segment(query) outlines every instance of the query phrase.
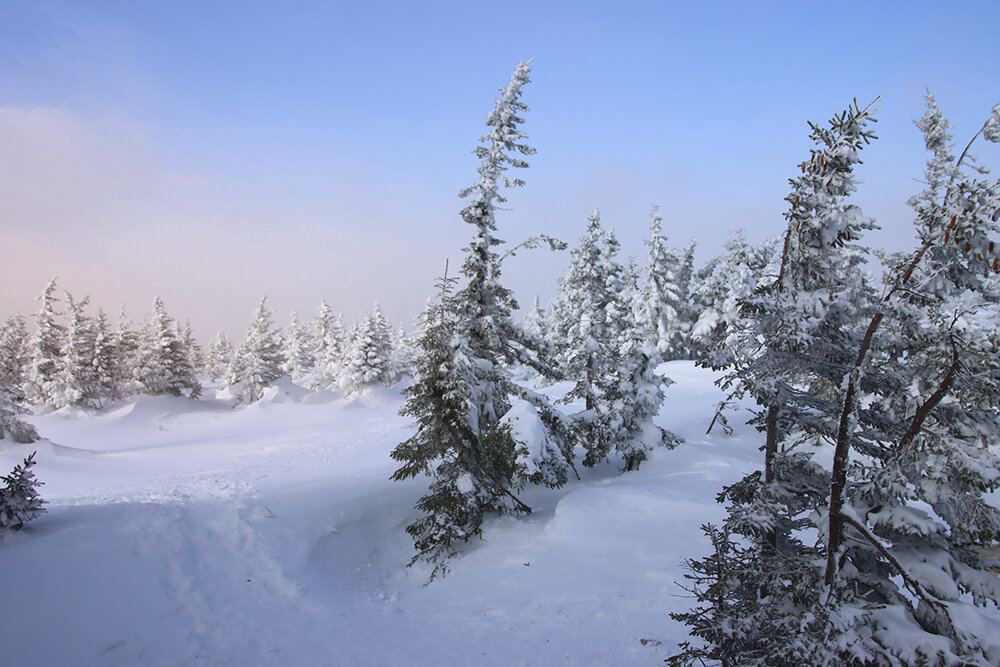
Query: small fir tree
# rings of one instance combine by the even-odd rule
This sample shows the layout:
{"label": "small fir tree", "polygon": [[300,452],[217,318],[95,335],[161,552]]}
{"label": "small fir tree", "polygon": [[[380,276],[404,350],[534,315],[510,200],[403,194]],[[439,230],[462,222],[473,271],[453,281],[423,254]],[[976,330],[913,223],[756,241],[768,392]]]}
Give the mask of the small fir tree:
{"label": "small fir tree", "polygon": [[5,530],[21,530],[25,524],[45,511],[43,507],[44,502],[36,489],[43,484],[34,477],[34,472],[30,469],[35,465],[34,452],[13,468],[10,474],[0,477],[4,483],[4,487],[0,489],[0,535]]}

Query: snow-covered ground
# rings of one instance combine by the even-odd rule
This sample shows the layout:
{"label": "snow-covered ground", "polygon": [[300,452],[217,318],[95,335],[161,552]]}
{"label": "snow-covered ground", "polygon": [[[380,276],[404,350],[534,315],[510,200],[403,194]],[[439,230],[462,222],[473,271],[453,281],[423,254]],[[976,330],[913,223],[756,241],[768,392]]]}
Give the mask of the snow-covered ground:
{"label": "snow-covered ground", "polygon": [[678,449],[657,451],[636,473],[619,474],[615,463],[581,473],[583,479],[558,490],[527,488],[521,496],[535,509],[531,517],[489,519],[483,537],[452,561],[450,575],[425,586],[429,569],[419,563],[407,569],[413,547],[404,527],[419,515],[412,509],[428,480],[389,481],[396,464],[387,455],[413,428],[399,413],[399,386],[345,399],[336,394],[307,392],[285,381],[258,404],[233,410],[230,400],[147,397],[96,414],[66,409],[32,419],[45,440],[29,445],[1,445],[0,470],[9,470],[35,448],[48,512],[0,544],[3,610],[0,622],[0,663],[13,665],[256,664],[291,665],[560,665],[654,664],[673,652],[686,630],[667,615],[690,606],[681,587],[684,558],[704,556],[709,546],[698,527],[723,515],[714,498],[721,487],[759,466],[758,438],[740,414],[730,418],[736,434],[704,433],[721,396],[709,372],[675,361],[664,368],[674,380],[658,422],[687,440]]}

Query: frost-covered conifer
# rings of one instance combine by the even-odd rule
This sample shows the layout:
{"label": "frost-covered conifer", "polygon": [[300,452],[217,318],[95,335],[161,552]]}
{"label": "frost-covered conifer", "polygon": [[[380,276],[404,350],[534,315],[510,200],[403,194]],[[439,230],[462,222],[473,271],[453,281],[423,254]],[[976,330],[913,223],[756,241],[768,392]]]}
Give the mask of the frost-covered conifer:
{"label": "frost-covered conifer", "polygon": [[[554,485],[564,483],[570,466],[565,426],[542,398],[512,384],[505,363],[530,360],[529,338],[510,319],[516,305],[512,293],[500,283],[500,257],[494,248],[503,242],[496,236],[495,211],[503,199],[499,189],[523,184],[521,180],[505,176],[506,169],[527,167],[521,156],[535,152],[525,142],[518,114],[527,108],[520,100],[522,86],[528,82],[529,65],[521,62],[486,120],[490,130],[475,153],[481,159],[478,182],[459,194],[470,201],[460,214],[475,230],[461,271],[468,282],[455,296],[441,295],[442,311],[439,327],[428,323],[420,344],[422,352],[403,412],[419,419],[418,435],[398,446],[392,455],[403,464],[393,477],[399,479],[426,473],[432,477],[430,491],[416,506],[426,514],[408,528],[417,548],[419,557],[436,564],[432,576],[444,572],[446,560],[455,553],[459,545],[480,534],[484,515],[530,512],[530,508],[513,494],[527,480]],[[521,395],[534,405],[521,415],[546,433],[549,446],[516,437],[528,430],[501,420],[511,408],[512,395]],[[433,416],[434,406],[441,406],[441,416]]]}
{"label": "frost-covered conifer", "polygon": [[390,375],[392,384],[398,381],[405,375],[412,375],[417,353],[413,336],[404,326],[400,326],[392,329],[391,334],[390,346],[391,352]]}
{"label": "frost-covered conifer", "polygon": [[54,295],[56,288],[56,278],[52,278],[38,298],[43,304],[35,317],[36,331],[31,343],[31,361],[26,384],[28,399],[33,402],[57,406],[61,400],[63,389],[61,382],[62,354],[65,332],[65,327],[59,323],[55,304],[59,301]]}
{"label": "frost-covered conifer", "polygon": [[283,373],[284,357],[281,351],[282,343],[277,331],[273,327],[272,315],[266,304],[266,294],[260,300],[255,310],[243,342],[237,351],[228,373],[227,384],[239,402],[253,403],[261,398],[265,389],[273,384]]}
{"label": "frost-covered conifer", "polygon": [[667,245],[667,240],[661,233],[662,218],[657,207],[653,207],[650,216],[650,238],[645,242],[649,247],[645,278],[638,301],[638,323],[646,330],[647,344],[655,349],[664,360],[679,358],[684,355],[687,335],[683,318],[682,289],[679,283],[679,274],[681,270],[681,259],[675,251]]}
{"label": "frost-covered conifer", "polygon": [[[1000,543],[1000,510],[984,496],[1000,487],[1000,458],[989,446],[1000,438],[1000,285],[996,273],[1000,266],[996,247],[1000,240],[1000,182],[970,177],[970,143],[956,160],[947,123],[931,94],[927,96],[927,114],[917,122],[931,155],[925,174],[927,188],[911,200],[919,244],[913,252],[889,258],[883,296],[866,329],[854,363],[843,384],[828,507],[821,529],[827,545],[824,581],[843,610],[856,619],[849,631],[867,651],[898,654],[904,663],[997,664],[1000,657],[999,625],[973,607],[999,604],[1000,582],[995,574],[996,560],[983,557],[980,548]],[[999,104],[977,136],[998,142],[990,127],[1000,122]],[[894,632],[865,632],[885,625],[891,618]],[[880,605],[871,607],[876,594]]]}
{"label": "frost-covered conifer", "polygon": [[180,396],[186,393],[192,398],[196,398],[200,395],[201,387],[194,374],[187,348],[177,336],[174,320],[167,313],[161,299],[156,297],[153,304],[153,310],[142,332],[136,367],[133,372],[141,391],[150,394],[168,394]]}
{"label": "frost-covered conifer", "polygon": [[34,457],[33,453],[16,466],[10,474],[0,477],[4,483],[4,487],[0,489],[0,534],[7,529],[20,530],[26,523],[45,511],[42,506],[44,502],[38,493],[37,487],[43,484],[36,479],[31,469],[35,464]]}
{"label": "frost-covered conifer", "polygon": [[316,345],[308,327],[299,321],[297,312],[293,310],[290,315],[290,319],[284,339],[285,345],[283,352],[286,361],[282,369],[294,380],[298,380],[316,365],[314,353]]}
{"label": "frost-covered conifer", "polygon": [[580,239],[578,246],[571,251],[570,265],[559,279],[560,320],[553,325],[553,337],[560,342],[557,347],[566,375],[576,382],[566,398],[583,400],[585,410],[594,410],[597,398],[597,381],[611,370],[616,362],[616,337],[618,324],[613,320],[612,305],[618,294],[613,290],[616,274],[620,281],[620,267],[607,252],[615,248],[615,244],[608,242],[610,235],[601,228],[599,211],[594,210],[589,217],[586,234]]}
{"label": "frost-covered conifer", "polygon": [[69,405],[97,407],[100,402],[98,382],[95,366],[96,332],[92,318],[86,315],[85,309],[89,302],[89,297],[76,301],[69,292],[65,293],[70,318],[66,331],[62,355],[63,362],[60,381],[62,388],[62,396],[57,399],[60,405]]}
{"label": "frost-covered conifer", "polygon": [[548,328],[548,324],[546,314],[540,302],[540,297],[536,295],[533,302],[532,307],[525,315],[523,325],[526,332],[531,335],[543,339],[547,338]]}
{"label": "frost-covered conifer", "polygon": [[123,304],[120,308],[116,330],[113,336],[114,355],[113,360],[113,397],[118,399],[130,396],[142,390],[135,377],[136,369],[139,362],[140,334],[133,329]]}
{"label": "frost-covered conifer", "polygon": [[315,358],[316,374],[311,384],[313,388],[319,389],[333,387],[337,387],[340,383],[351,337],[346,334],[342,316],[334,314],[324,299],[319,306],[314,322]]}
{"label": "frost-covered conifer", "polygon": [[183,346],[186,350],[190,365],[196,374],[205,364],[205,354],[200,344],[194,335],[189,319],[185,319],[183,327],[178,320],[176,324],[176,333]]}
{"label": "frost-covered conifer", "polygon": [[373,308],[352,338],[352,344],[345,361],[343,376],[343,387],[349,391],[356,391],[375,384],[392,384],[394,377],[391,326],[381,312],[380,305],[376,302]]}
{"label": "frost-covered conifer", "polygon": [[[715,540],[718,551],[711,559],[724,563],[724,576],[706,569],[709,561],[692,561],[695,593],[704,606],[674,617],[687,622],[707,646],[687,648],[674,660],[676,664],[692,664],[707,657],[730,664],[770,664],[776,654],[793,664],[827,664],[822,651],[841,657],[839,646],[822,647],[836,613],[821,603],[821,574],[813,568],[819,554],[806,533],[830,475],[813,461],[806,445],[835,436],[838,389],[852,362],[863,331],[862,319],[869,311],[872,296],[859,266],[864,250],[854,244],[865,230],[874,227],[848,199],[855,189],[854,170],[861,148],[875,136],[868,127],[870,112],[853,105],[824,127],[810,124],[817,147],[801,166],[802,176],[792,180],[782,260],[777,280],[741,301],[742,320],[736,324],[733,364],[722,385],[753,397],[763,409],[758,425],[765,433],[764,469],[725,489],[719,498],[731,504],[723,530],[709,529],[710,536],[741,535],[747,542],[739,547],[728,538]],[[740,597],[759,590],[755,603]]]}
{"label": "frost-covered conifer", "polygon": [[231,342],[224,332],[220,331],[210,344],[206,359],[205,374],[214,382],[226,375],[235,355],[235,351]]}
{"label": "frost-covered conifer", "polygon": [[[623,471],[635,471],[656,447],[675,447],[681,440],[675,435],[653,423],[653,419],[660,411],[664,398],[664,388],[673,382],[668,378],[662,378],[654,371],[661,360],[654,349],[646,345],[644,331],[635,325],[630,317],[625,317],[631,325],[623,328],[625,339],[619,347],[616,364],[611,373],[599,381],[601,392],[597,407],[597,427],[591,431],[600,443],[603,454],[614,450],[623,457]],[[623,298],[622,305],[629,304]]]}
{"label": "frost-covered conifer", "polygon": [[116,355],[115,336],[110,330],[106,315],[102,309],[98,309],[97,315],[93,318],[94,338],[93,375],[96,387],[97,408],[102,407],[107,401],[120,399],[122,395],[120,389],[116,384]]}
{"label": "frost-covered conifer", "polygon": [[0,440],[9,437],[16,442],[28,443],[37,440],[38,434],[34,427],[20,419],[19,415],[29,412],[24,384],[30,361],[29,352],[29,341],[24,318],[18,314],[7,318],[0,327]]}
{"label": "frost-covered conifer", "polygon": [[[1000,486],[1000,459],[987,445],[1000,435],[1000,348],[996,243],[1000,228],[1000,182],[977,181],[964,172],[969,146],[957,160],[953,157],[946,122],[930,96],[927,114],[918,122],[931,155],[926,174],[927,190],[912,199],[920,245],[911,254],[889,257],[882,296],[848,339],[854,348],[832,358],[842,382],[809,388],[810,412],[799,422],[805,434],[816,433],[834,444],[833,466],[826,480],[782,469],[798,455],[772,454],[769,480],[746,480],[725,492],[733,503],[726,528],[732,533],[766,538],[745,548],[731,542],[716,552],[717,568],[707,560],[694,564],[696,587],[705,606],[681,616],[708,645],[688,648],[675,662],[682,665],[706,657],[734,664],[772,664],[774,654],[797,664],[935,664],[994,665],[1000,659],[999,624],[974,609],[1000,600],[1000,583],[980,549],[1000,542],[1000,512],[983,497]],[[843,344],[844,338],[807,323],[819,350]],[[824,237],[834,239],[849,215],[828,217]],[[815,548],[797,540],[811,528],[820,538]],[[980,132],[989,139],[991,122],[1000,123],[1000,104]],[[843,148],[835,157],[852,157],[852,151]]]}

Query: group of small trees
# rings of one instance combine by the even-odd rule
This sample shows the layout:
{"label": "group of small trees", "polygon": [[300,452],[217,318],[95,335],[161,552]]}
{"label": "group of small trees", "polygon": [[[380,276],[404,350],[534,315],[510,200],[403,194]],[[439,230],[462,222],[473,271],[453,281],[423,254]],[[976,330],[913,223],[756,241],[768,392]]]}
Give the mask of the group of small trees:
{"label": "group of small trees", "polygon": [[56,409],[67,406],[97,408],[139,393],[199,397],[202,389],[198,374],[214,382],[221,379],[240,403],[259,401],[264,390],[285,373],[315,389],[356,391],[376,383],[392,384],[407,373],[412,360],[409,341],[404,332],[392,328],[376,303],[371,313],[347,334],[341,321],[323,301],[313,327],[298,322],[295,313],[284,337],[275,327],[264,296],[255,310],[243,342],[236,348],[222,332],[214,339],[205,353],[194,337],[189,322],[182,326],[168,314],[161,299],[155,298],[150,315],[139,330],[133,328],[122,307],[116,329],[112,331],[103,310],[88,314],[89,298],[77,299],[65,292],[66,312],[60,312],[55,279],[51,280],[40,296],[41,307],[35,317],[35,332],[30,335],[22,315],[9,317],[0,327],[0,437],[9,434],[13,439],[31,441],[37,437],[32,427],[17,417],[34,404]]}
{"label": "group of small trees", "polygon": [[57,311],[56,281],[52,279],[40,295],[41,307],[35,317],[35,332],[30,337],[20,315],[9,318],[3,326],[1,358],[5,368],[2,392],[16,395],[21,409],[31,403],[57,408],[68,406],[101,407],[107,403],[137,393],[187,395],[196,397],[201,389],[194,373],[201,354],[188,326],[180,327],[166,312],[161,299],[155,299],[150,317],[140,331],[133,330],[122,308],[116,330],[112,331],[102,309],[93,315],[87,314],[88,298],[78,300],[66,292],[67,313]]}

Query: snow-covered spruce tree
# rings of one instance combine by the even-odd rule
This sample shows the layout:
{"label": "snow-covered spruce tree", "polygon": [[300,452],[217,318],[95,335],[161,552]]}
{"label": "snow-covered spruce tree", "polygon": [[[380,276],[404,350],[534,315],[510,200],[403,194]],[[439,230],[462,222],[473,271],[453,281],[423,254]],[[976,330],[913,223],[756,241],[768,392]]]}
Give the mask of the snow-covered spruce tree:
{"label": "snow-covered spruce tree", "polygon": [[654,206],[650,215],[650,238],[645,242],[649,247],[645,278],[638,301],[638,321],[646,332],[648,345],[654,348],[661,357],[667,361],[684,355],[686,334],[681,314],[682,298],[678,277],[681,267],[681,259],[675,251],[667,245],[667,240],[661,233],[662,220],[658,208]]}
{"label": "snow-covered spruce tree", "polygon": [[341,315],[334,315],[328,304],[323,299],[318,309],[313,324],[313,334],[315,342],[314,352],[316,372],[311,384],[313,389],[335,388],[339,386],[341,379],[349,342]]}
{"label": "snow-covered spruce tree", "polygon": [[220,331],[209,345],[208,352],[206,358],[204,373],[210,380],[214,382],[225,376],[235,356],[235,350],[232,343],[224,332]]}
{"label": "snow-covered spruce tree", "polygon": [[300,322],[297,312],[293,310],[290,315],[290,319],[284,338],[285,345],[283,353],[286,360],[283,368],[284,372],[295,380],[300,379],[316,365],[314,353],[316,344],[307,325]]}
{"label": "snow-covered spruce tree", "polygon": [[68,306],[69,322],[66,331],[62,353],[63,364],[61,370],[62,395],[58,400],[61,405],[97,407],[100,401],[98,383],[95,367],[96,332],[92,318],[84,312],[89,302],[89,297],[76,301],[69,292],[64,292]]}
{"label": "snow-covered spruce tree", "polygon": [[[653,419],[660,411],[664,398],[664,388],[673,383],[671,379],[661,377],[654,372],[661,359],[654,349],[646,344],[645,331],[626,315],[625,319],[631,325],[622,329],[623,339],[617,351],[617,360],[612,372],[598,381],[601,391],[597,406],[597,428],[592,431],[606,452],[615,451],[623,457],[623,471],[635,471],[656,447],[672,448],[682,441],[677,436],[653,423]],[[628,306],[629,300],[621,299],[622,306]]]}
{"label": "snow-covered spruce tree", "polygon": [[116,330],[113,336],[114,353],[113,358],[113,398],[118,400],[138,393],[141,389],[136,379],[136,371],[139,361],[139,352],[141,341],[140,333],[133,329],[123,304],[120,308]]}
{"label": "snow-covered spruce tree", "polygon": [[404,391],[407,401],[400,413],[417,419],[417,432],[394,449],[390,456],[402,464],[391,479],[402,480],[426,473],[433,478],[428,492],[415,506],[425,515],[405,529],[413,537],[416,552],[411,564],[422,558],[433,564],[431,579],[447,573],[447,562],[464,542],[480,534],[486,508],[495,504],[492,493],[476,482],[473,476],[510,478],[513,456],[495,456],[503,452],[494,448],[478,451],[469,446],[479,442],[478,419],[469,409],[480,399],[472,393],[478,389],[472,356],[465,338],[458,332],[459,324],[452,291],[456,278],[448,278],[447,271],[438,284],[438,295],[428,303],[421,317],[422,333],[417,342],[419,352],[414,370],[414,380]]}
{"label": "snow-covered spruce tree", "polygon": [[392,363],[392,333],[391,326],[381,312],[380,305],[376,302],[353,338],[345,363],[343,375],[343,386],[348,392],[357,391],[375,384],[392,384],[395,375]]}
{"label": "snow-covered spruce tree", "polygon": [[[805,542],[811,514],[821,503],[830,475],[812,460],[812,452],[803,449],[814,442],[834,440],[840,387],[854,359],[872,299],[860,266],[864,251],[854,243],[874,224],[847,200],[855,188],[854,168],[861,148],[875,137],[868,127],[871,112],[854,104],[824,127],[810,124],[816,148],[801,166],[803,174],[792,181],[782,259],[777,279],[741,302],[743,320],[737,324],[734,362],[721,385],[754,398],[763,410],[756,422],[765,433],[764,468],[722,491],[719,502],[730,502],[724,529],[706,528],[719,550],[707,560],[690,562],[694,592],[703,606],[674,617],[687,623],[705,645],[685,645],[672,664],[694,664],[707,658],[734,665],[775,664],[775,655],[786,664],[843,664],[850,652],[829,639],[842,619],[822,602],[822,573],[815,567],[822,550]],[[732,542],[733,535],[741,537],[742,546]]]}
{"label": "snow-covered spruce tree", "polygon": [[97,407],[101,408],[109,401],[121,399],[121,392],[116,383],[115,335],[111,332],[106,315],[100,307],[93,320],[94,338],[93,369],[93,378],[95,383]]}
{"label": "snow-covered spruce tree", "polygon": [[194,335],[189,319],[185,319],[183,327],[178,320],[176,324],[176,330],[177,336],[186,350],[190,365],[196,374],[205,366],[205,353],[197,339]]}
{"label": "snow-covered spruce tree", "polygon": [[679,262],[676,277],[679,299],[678,316],[679,314],[682,343],[682,352],[676,356],[686,359],[694,358],[691,337],[692,329],[700,314],[692,298],[692,292],[694,285],[694,258],[697,242],[693,238],[685,249],[679,253]]}
{"label": "snow-covered spruce tree", "polygon": [[[521,89],[528,81],[529,65],[521,62],[486,120],[490,130],[475,153],[481,159],[478,182],[459,194],[470,201],[460,214],[475,229],[461,272],[468,282],[451,297],[443,287],[439,299],[441,315],[429,314],[419,345],[421,353],[403,411],[418,419],[418,433],[395,449],[392,456],[403,464],[393,476],[398,480],[424,473],[433,478],[429,491],[416,506],[426,515],[408,527],[420,557],[434,564],[433,577],[446,571],[446,562],[464,542],[479,534],[486,514],[530,513],[530,508],[513,493],[526,481],[555,485],[565,483],[571,464],[567,426],[542,398],[513,384],[505,363],[530,360],[530,338],[513,323],[510,312],[517,306],[511,292],[500,284],[500,257],[494,248],[503,242],[496,236],[495,211],[503,199],[499,189],[524,184],[503,174],[507,169],[528,167],[522,156],[535,152],[524,141],[519,113],[528,108],[520,101]],[[528,422],[547,434],[543,442],[522,437]],[[514,402],[518,410],[506,422],[502,421]]]}
{"label": "snow-covered spruce tree", "polygon": [[43,483],[36,480],[31,469],[35,464],[34,457],[36,453],[32,453],[13,469],[10,474],[0,477],[5,484],[0,490],[0,536],[6,529],[21,530],[26,523],[45,511],[42,506],[44,502],[36,489]]}
{"label": "snow-covered spruce tree", "polygon": [[161,298],[155,297],[152,312],[142,331],[136,365],[133,371],[133,376],[142,392],[150,394],[169,394],[177,396],[187,395],[194,399],[200,395],[201,387],[195,376],[186,347],[177,336],[174,320],[167,313]]}
{"label": "snow-covered spruce tree", "polygon": [[413,336],[404,326],[400,325],[391,329],[390,347],[391,351],[390,370],[390,384],[397,382],[407,375],[412,375],[417,353]]}
{"label": "snow-covered spruce tree", "polygon": [[7,318],[0,327],[0,440],[9,436],[14,442],[27,443],[38,440],[38,434],[34,427],[20,419],[19,415],[28,413],[29,409],[24,389],[24,383],[30,361],[29,354],[29,340],[24,318],[18,314]]}
{"label": "snow-covered spruce tree", "polygon": [[62,356],[65,327],[58,322],[58,314],[55,309],[59,299],[54,296],[56,288],[56,278],[52,278],[38,298],[41,302],[41,307],[35,318],[36,330],[31,342],[31,361],[26,384],[26,390],[29,401],[55,407],[59,406],[63,391],[61,382]]}
{"label": "snow-covered spruce tree", "polygon": [[282,353],[282,342],[278,333],[274,328],[272,315],[266,304],[266,295],[261,298],[254,312],[244,340],[237,351],[231,364],[227,378],[227,385],[238,402],[253,403],[261,398],[265,389],[284,374],[283,369],[285,359]]}
{"label": "snow-covered spruce tree", "polygon": [[586,411],[595,411],[598,395],[597,380],[609,373],[617,362],[617,325],[609,311],[622,286],[613,284],[621,279],[621,268],[608,253],[615,248],[615,244],[606,242],[610,236],[601,226],[599,212],[595,209],[588,218],[587,231],[571,253],[570,264],[559,280],[560,319],[552,325],[554,338],[559,341],[557,349],[566,376],[574,381],[574,385],[567,395],[567,400],[582,400]]}
{"label": "snow-covered spruce tree", "polygon": [[548,322],[546,313],[540,302],[540,297],[536,295],[533,302],[532,307],[524,316],[523,327],[528,334],[543,339],[547,339],[548,329]]}

